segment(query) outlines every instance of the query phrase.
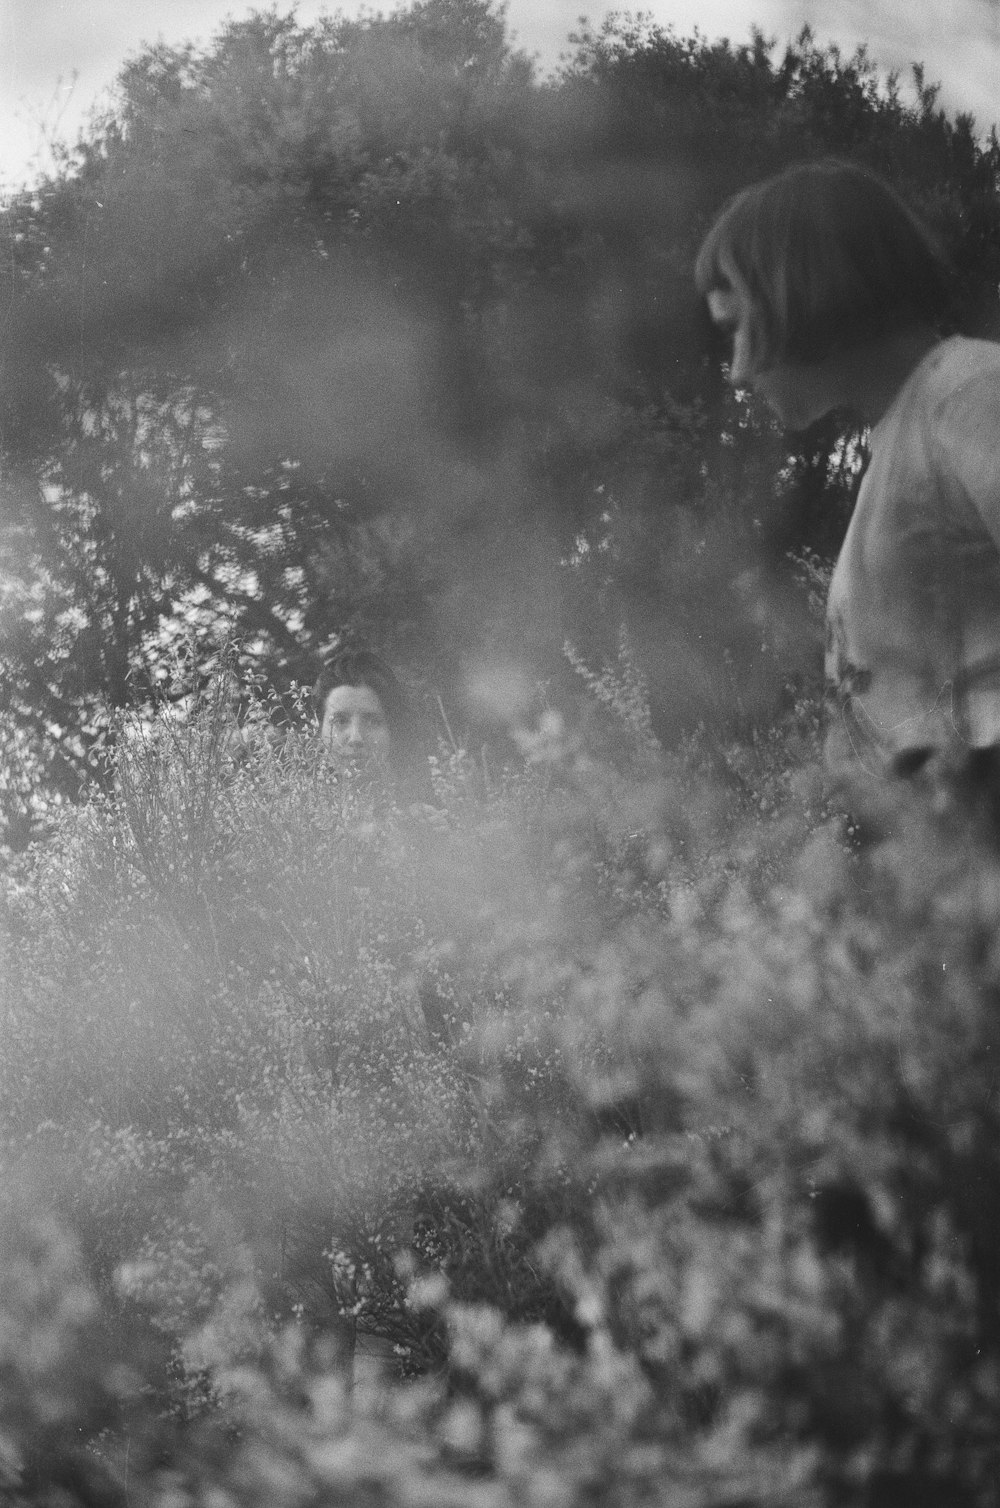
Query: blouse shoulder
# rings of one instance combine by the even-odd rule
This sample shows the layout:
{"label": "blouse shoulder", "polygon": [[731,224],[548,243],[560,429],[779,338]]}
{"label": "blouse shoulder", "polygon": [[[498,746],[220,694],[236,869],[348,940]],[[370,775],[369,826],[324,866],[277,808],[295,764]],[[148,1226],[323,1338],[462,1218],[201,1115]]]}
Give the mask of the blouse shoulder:
{"label": "blouse shoulder", "polygon": [[949,348],[932,380],[933,397],[930,414],[939,469],[959,482],[968,500],[975,506],[995,537],[1000,530],[1000,343],[957,338],[948,344]]}
{"label": "blouse shoulder", "polygon": [[949,417],[960,418],[984,406],[991,410],[1000,395],[1000,343],[961,337],[955,337],[941,344],[939,357],[930,370],[927,381],[928,392],[935,414],[944,419]]}

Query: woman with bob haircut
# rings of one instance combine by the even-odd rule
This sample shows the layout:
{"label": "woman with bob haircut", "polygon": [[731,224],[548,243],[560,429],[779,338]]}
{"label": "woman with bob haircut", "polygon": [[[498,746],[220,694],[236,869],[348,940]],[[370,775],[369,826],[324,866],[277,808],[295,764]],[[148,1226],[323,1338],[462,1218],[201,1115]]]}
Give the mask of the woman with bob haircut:
{"label": "woman with bob haircut", "polygon": [[795,166],[738,194],[725,207],[707,234],[696,262],[695,279],[713,321],[732,341],[729,381],[762,396],[785,428],[799,431],[834,410],[844,410],[870,429],[870,462],[832,579],[827,606],[826,672],[831,714],[825,753],[831,773],[915,774],[922,767],[992,765],[976,754],[1000,743],[1000,344],[950,334],[953,278],[931,234],[883,179],[851,162],[819,161]]}
{"label": "woman with bob haircut", "polygon": [[373,651],[357,647],[346,647],[338,650],[326,661],[313,689],[313,699],[319,720],[321,741],[330,753],[341,760],[365,765],[400,768],[404,760],[411,740],[406,701],[401,685],[389,665]]}

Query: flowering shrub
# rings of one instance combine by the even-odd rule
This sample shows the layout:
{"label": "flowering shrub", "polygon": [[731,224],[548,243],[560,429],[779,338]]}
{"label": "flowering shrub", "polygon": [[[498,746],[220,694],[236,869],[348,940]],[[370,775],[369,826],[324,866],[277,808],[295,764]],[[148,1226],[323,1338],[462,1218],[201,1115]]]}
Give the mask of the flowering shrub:
{"label": "flowering shrub", "polygon": [[[183,724],[136,733],[123,749],[115,795],[62,815],[55,836],[7,876],[1,1151],[7,1184],[31,1192],[5,1205],[0,1346],[0,1453],[12,1502],[614,1504],[991,1504],[995,1499],[1000,1362],[1000,1130],[995,1089],[1000,913],[995,814],[955,776],[850,798],[851,821],[830,813],[814,766],[816,712],[802,697],[769,737],[719,753],[698,743],[668,755],[643,734],[625,759],[608,760],[551,712],[521,737],[527,764],[482,792],[460,751],[436,763],[433,805],[345,778],[299,733],[272,737],[262,707],[233,724],[230,701],[212,697]],[[392,1359],[378,1387],[363,1356],[374,1335]],[[622,680],[634,732],[643,730],[640,683]]]}

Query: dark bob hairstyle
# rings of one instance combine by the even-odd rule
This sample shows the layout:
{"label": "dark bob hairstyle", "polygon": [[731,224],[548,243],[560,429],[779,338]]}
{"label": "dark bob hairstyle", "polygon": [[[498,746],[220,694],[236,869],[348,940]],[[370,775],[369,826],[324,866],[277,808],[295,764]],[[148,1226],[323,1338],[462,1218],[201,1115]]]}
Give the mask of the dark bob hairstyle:
{"label": "dark bob hairstyle", "polygon": [[385,715],[392,750],[399,755],[410,734],[407,700],[399,681],[389,665],[374,651],[349,646],[336,651],[325,663],[312,691],[315,708],[321,723],[328,695],[338,686],[367,687],[377,695]]}
{"label": "dark bob hairstyle", "polygon": [[877,175],[854,164],[836,159],[794,165],[776,176],[748,187],[728,202],[709,231],[696,258],[695,279],[700,294],[732,289],[735,274],[751,298],[759,315],[761,349],[752,354],[762,367],[785,361],[810,364],[917,324],[942,329],[951,314],[952,282],[949,266],[932,236],[891,187]]}

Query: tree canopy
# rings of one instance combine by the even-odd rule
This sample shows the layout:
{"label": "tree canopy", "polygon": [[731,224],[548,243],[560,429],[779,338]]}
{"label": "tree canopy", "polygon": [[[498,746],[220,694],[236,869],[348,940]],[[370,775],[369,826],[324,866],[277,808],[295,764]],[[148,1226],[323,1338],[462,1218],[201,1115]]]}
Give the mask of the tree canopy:
{"label": "tree canopy", "polygon": [[[620,16],[578,36],[560,73],[544,81],[509,41],[502,8],[487,0],[420,0],[405,11],[300,26],[274,9],[228,25],[208,48],[150,46],[122,70],[116,104],[47,180],[11,199],[2,215],[4,356],[0,378],[4,570],[0,588],[0,717],[7,734],[6,808],[16,817],[38,777],[69,793],[84,779],[113,707],[155,696],[171,646],[191,630],[229,628],[240,640],[248,667],[277,689],[310,676],[332,636],[354,631],[406,666],[413,681],[455,690],[477,658],[506,653],[546,676],[567,637],[599,654],[631,621],[667,736],[694,718],[728,715],[723,655],[760,636],[730,587],[751,565],[781,563],[788,548],[833,549],[858,471],[828,426],[788,452],[768,421],[727,394],[691,285],[692,256],[708,222],[728,193],[792,160],[836,152],[886,172],[935,226],[956,263],[968,327],[996,333],[1000,254],[996,135],[981,141],[970,118],[948,119],[919,69],[910,88],[805,33],[783,53],[756,32],[747,43],[711,42]],[[762,684],[747,703],[759,711],[775,688]]]}

